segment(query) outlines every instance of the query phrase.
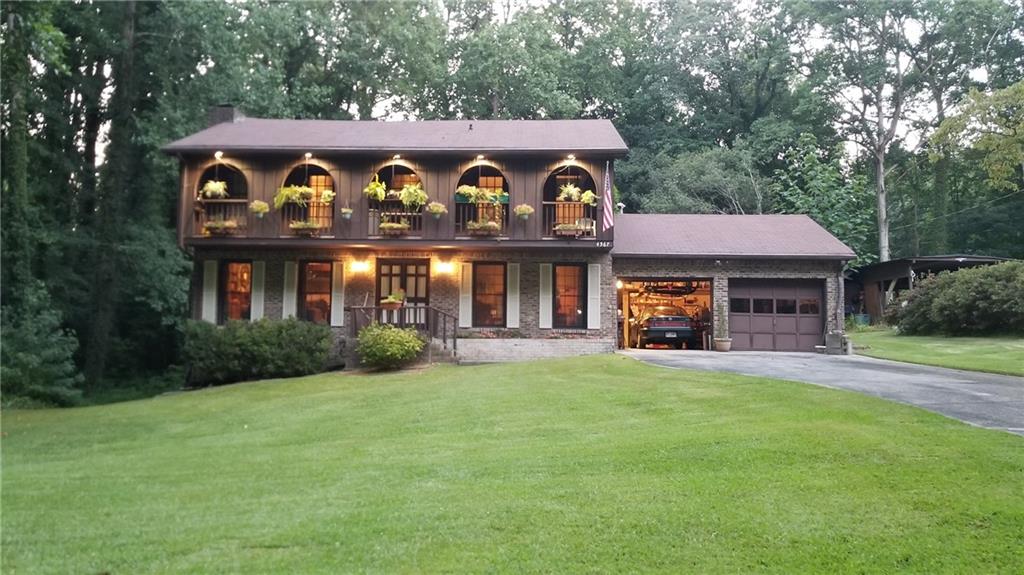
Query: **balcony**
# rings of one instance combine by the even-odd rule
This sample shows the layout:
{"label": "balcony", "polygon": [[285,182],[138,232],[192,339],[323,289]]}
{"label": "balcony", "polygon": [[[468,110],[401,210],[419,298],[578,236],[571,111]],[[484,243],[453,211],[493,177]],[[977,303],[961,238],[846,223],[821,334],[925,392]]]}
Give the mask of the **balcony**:
{"label": "balcony", "polygon": [[325,202],[317,200],[310,200],[303,205],[292,203],[284,204],[281,211],[281,235],[293,235],[303,237],[315,237],[323,235],[328,236],[332,234],[334,217],[333,219],[334,206],[333,202]]}
{"label": "balcony", "polygon": [[246,236],[248,229],[248,202],[244,199],[207,199],[196,202],[195,209],[194,234],[202,236],[215,236],[219,237],[234,236]]}
{"label": "balcony", "polygon": [[581,202],[547,201],[542,204],[542,232],[545,237],[580,238],[593,238],[597,236],[597,228],[596,224],[598,213],[597,206]]}
{"label": "balcony", "polygon": [[422,236],[423,230],[423,211],[421,207],[414,210],[406,206],[399,199],[385,199],[375,203],[368,211],[368,236],[378,236],[389,237]]}
{"label": "balcony", "polygon": [[476,203],[456,202],[455,206],[454,221],[456,236],[485,237],[503,236],[507,234],[509,227],[509,210],[507,204],[486,202]]}

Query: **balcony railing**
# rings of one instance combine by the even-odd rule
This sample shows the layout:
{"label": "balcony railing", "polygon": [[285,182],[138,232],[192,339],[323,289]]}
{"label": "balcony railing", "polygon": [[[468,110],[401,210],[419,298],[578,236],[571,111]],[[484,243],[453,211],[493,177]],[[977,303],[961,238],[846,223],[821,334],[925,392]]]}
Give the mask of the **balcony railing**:
{"label": "balcony railing", "polygon": [[403,236],[407,235],[420,236],[423,230],[423,217],[422,208],[413,211],[407,207],[399,200],[383,200],[369,210],[368,227],[368,236]]}
{"label": "balcony railing", "polygon": [[[504,204],[484,203],[472,203],[456,202],[455,207],[455,234],[461,236],[469,235],[488,236],[494,236],[505,235],[509,225],[509,214],[508,206]],[[487,222],[496,222],[499,227],[487,226],[481,226]]]}
{"label": "balcony railing", "polygon": [[596,237],[596,229],[597,207],[580,202],[543,202],[542,210],[543,224],[543,233],[545,237]]}
{"label": "balcony railing", "polygon": [[244,199],[207,199],[196,203],[195,222],[195,234],[205,236],[245,236],[248,222],[248,202]]}
{"label": "balcony railing", "polygon": [[[305,206],[293,203],[284,204],[281,211],[281,235],[301,235],[310,236],[329,235],[332,231],[334,206],[333,202],[322,202],[318,200],[306,202]],[[293,226],[293,222],[305,222],[309,225]]]}

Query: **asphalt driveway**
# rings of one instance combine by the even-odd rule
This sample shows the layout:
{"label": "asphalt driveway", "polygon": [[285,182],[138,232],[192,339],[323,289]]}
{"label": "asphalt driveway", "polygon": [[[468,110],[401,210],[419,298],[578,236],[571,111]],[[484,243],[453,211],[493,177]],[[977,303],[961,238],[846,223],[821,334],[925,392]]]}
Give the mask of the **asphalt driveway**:
{"label": "asphalt driveway", "polygon": [[665,367],[729,372],[805,382],[833,388],[850,390],[920,407],[978,426],[1024,435],[1024,378],[931,367],[859,356],[830,356],[811,353],[678,351],[674,350],[628,350],[620,352],[640,360]]}

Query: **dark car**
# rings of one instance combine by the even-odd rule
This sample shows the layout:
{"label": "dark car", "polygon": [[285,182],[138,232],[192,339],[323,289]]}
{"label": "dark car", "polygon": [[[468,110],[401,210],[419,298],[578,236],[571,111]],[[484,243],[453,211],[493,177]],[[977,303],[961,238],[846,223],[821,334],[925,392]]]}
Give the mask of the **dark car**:
{"label": "dark car", "polygon": [[685,342],[688,349],[700,349],[700,321],[689,316],[683,309],[673,306],[659,305],[647,307],[643,310],[639,324],[638,339],[638,348],[643,348],[650,344],[663,344],[672,346],[681,350]]}

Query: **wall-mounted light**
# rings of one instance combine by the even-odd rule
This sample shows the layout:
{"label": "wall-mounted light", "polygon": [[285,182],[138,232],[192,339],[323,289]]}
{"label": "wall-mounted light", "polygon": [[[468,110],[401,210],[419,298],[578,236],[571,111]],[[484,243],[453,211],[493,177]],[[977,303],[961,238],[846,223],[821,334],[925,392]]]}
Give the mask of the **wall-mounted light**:
{"label": "wall-mounted light", "polygon": [[221,160],[223,156],[223,152],[221,151],[216,151],[214,154],[215,159],[217,160]]}
{"label": "wall-mounted light", "polygon": [[616,289],[619,290],[623,289],[624,285],[622,281],[621,280],[617,280],[615,286],[616,284]]}
{"label": "wall-mounted light", "polygon": [[476,156],[476,160],[480,161],[485,159],[485,156],[481,154],[480,154]]}
{"label": "wall-mounted light", "polygon": [[394,160],[399,160],[401,159],[401,155],[399,154],[395,154],[393,157]]}
{"label": "wall-mounted light", "polygon": [[572,161],[573,161],[577,158],[576,157],[574,154],[571,154],[567,155],[567,160]]}
{"label": "wall-mounted light", "polygon": [[440,274],[449,275],[454,273],[455,267],[453,262],[449,261],[437,261],[434,266],[434,270],[436,274]]}
{"label": "wall-mounted light", "polygon": [[370,271],[370,262],[365,260],[353,260],[351,263],[350,268],[353,273],[364,273]]}
{"label": "wall-mounted light", "polygon": [[306,152],[304,155],[304,156],[306,160],[310,160],[313,156],[314,155],[310,152]]}

